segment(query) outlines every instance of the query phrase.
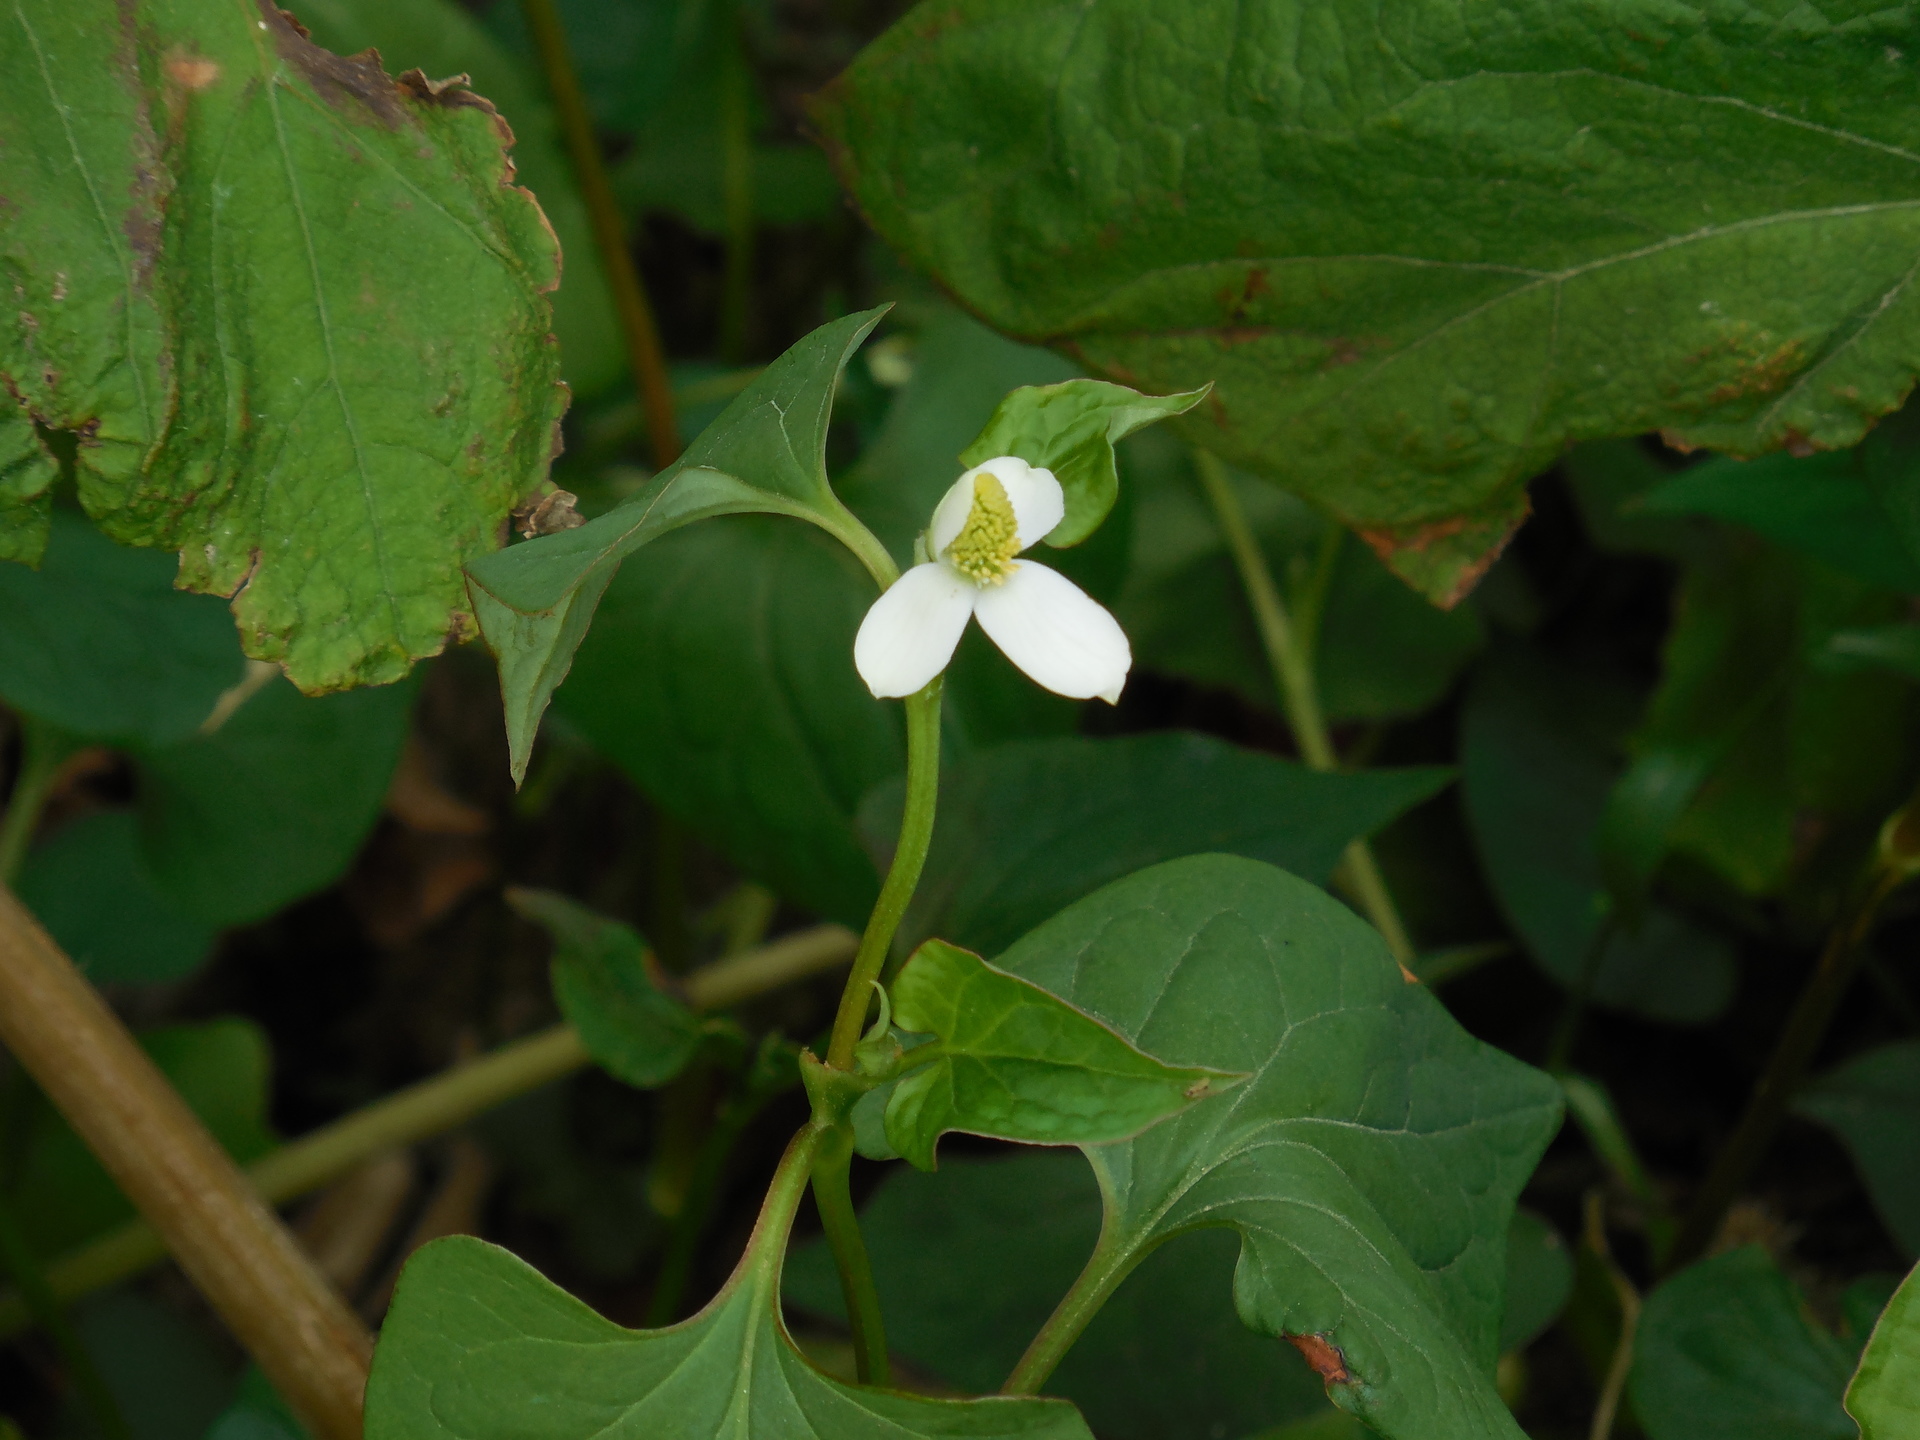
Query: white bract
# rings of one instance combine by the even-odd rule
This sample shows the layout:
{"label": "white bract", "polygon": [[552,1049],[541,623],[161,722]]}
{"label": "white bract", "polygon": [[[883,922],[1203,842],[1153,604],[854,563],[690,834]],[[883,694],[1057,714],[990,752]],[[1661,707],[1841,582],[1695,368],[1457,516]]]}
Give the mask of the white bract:
{"label": "white bract", "polygon": [[1130,643],[1112,615],[1065,577],[1039,563],[1013,558],[1052,531],[1065,515],[1064,492],[1051,472],[1014,457],[996,457],[966,471],[936,506],[924,543],[930,559],[905,572],[870,608],[855,639],[855,667],[876,698],[903,697],[917,692],[946,668],[971,615],[1013,663],[1044,688],[1068,697],[1118,700],[1131,663]]}

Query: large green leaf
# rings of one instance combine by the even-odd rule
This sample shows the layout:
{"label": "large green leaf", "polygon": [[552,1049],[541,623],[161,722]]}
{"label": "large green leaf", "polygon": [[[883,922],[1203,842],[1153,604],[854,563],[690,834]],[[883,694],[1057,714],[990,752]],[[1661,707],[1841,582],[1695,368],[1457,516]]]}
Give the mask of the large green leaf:
{"label": "large green leaf", "polygon": [[611,1074],[641,1089],[661,1086],[685,1069],[698,1050],[704,1035],[700,1020],[686,1005],[661,991],[648,970],[650,958],[643,941],[630,927],[596,913],[556,892],[518,888],[508,891],[509,902],[525,918],[547,930],[556,943],[551,964],[552,989],[563,1016],[574,1026],[590,1056]]}
{"label": "large green leaf", "polygon": [[[36,1253],[49,1259],[133,1216],[133,1208],[85,1145],[38,1091],[25,1095],[21,1112],[7,1114],[4,1184],[8,1200]],[[247,1020],[225,1019],[195,1025],[171,1027],[144,1033],[139,1042],[179,1094],[226,1149],[243,1164],[262,1157],[275,1143],[267,1123],[270,1054],[265,1036]]]}
{"label": "large green leaf", "polygon": [[[1319,882],[1330,874],[1348,843],[1376,829],[1446,785],[1451,772],[1433,767],[1326,774],[1197,734],[1167,732],[1118,738],[1037,740],[996,747],[946,767],[932,849],[902,932],[909,944],[934,934],[989,954],[1063,907],[1130,871],[1184,855],[1222,851],[1267,861]],[[904,792],[896,781],[862,804],[862,828],[878,853],[891,848]]]}
{"label": "large green leaf", "polygon": [[1859,1423],[1861,1440],[1904,1440],[1920,1427],[1920,1284],[1911,1272],[1888,1304],[1870,1338],[1845,1395],[1846,1411]]}
{"label": "large green leaf", "polygon": [[1106,1200],[1098,1267],[1118,1276],[1164,1239],[1203,1226],[1231,1226],[1243,1242],[1233,1293],[1242,1320],[1265,1335],[1300,1337],[1320,1360],[1334,1400],[1392,1440],[1519,1436],[1491,1381],[1501,1319],[1508,1228],[1514,1197],[1560,1120],[1559,1089],[1550,1079],[1464,1034],[1424,986],[1407,984],[1375,931],[1313,885],[1256,861],[1215,855],[1173,861],[1132,875],[1076,903],[1000,956],[999,966],[1047,988],[1168,1063],[1252,1072],[1233,1092],[1118,1144],[1087,1147]]}
{"label": "large green leaf", "polygon": [[410,683],[309,698],[275,678],[210,733],[137,755],[140,824],[145,865],[171,904],[216,926],[239,924],[266,917],[289,902],[330,883],[346,869],[377,819],[405,738],[414,688]]}
{"label": "large green leaf", "polygon": [[879,877],[856,837],[853,819],[862,794],[904,767],[904,739],[899,707],[875,703],[852,668],[852,640],[874,590],[856,562],[830,537],[784,518],[748,516],[697,526],[660,542],[614,578],[558,703],[561,713],[628,773],[652,799],[753,877],[820,914],[859,925],[878,891]]}
{"label": "large green leaf", "polygon": [[1920,123],[1901,60],[1920,44],[1920,19],[1866,0],[1809,8],[1671,7],[1652,0],[1491,0],[1381,7],[1367,0],[1100,4],[930,0],[861,55],[814,112],[844,179],[876,228],[998,329],[1061,347],[1095,372],[1152,391],[1218,382],[1213,400],[1185,426],[1229,459],[1277,478],[1358,527],[1434,597],[1457,596],[1526,508],[1518,485],[1573,439],[1671,429],[1692,443],[1748,454],[1789,444],[1846,445],[1903,397],[1920,366],[1909,275],[1920,241],[1912,200]]}
{"label": "large green leaf", "polygon": [[1835,1131],[1847,1147],[1886,1228],[1909,1255],[1920,1254],[1920,1041],[1901,1041],[1866,1051],[1811,1084],[1794,1099],[1795,1110]]}
{"label": "large green leaf", "polygon": [[949,1130],[1038,1144],[1089,1144],[1124,1139],[1225,1090],[1247,1077],[1204,1067],[1172,1067],[1147,1055],[1105,1025],[1031,982],[1009,974],[966,951],[937,940],[924,943],[906,963],[890,990],[894,1023],[905,1032],[934,1037],[907,1053],[908,1071],[893,1087],[884,1112],[887,1138],[897,1154],[921,1169],[933,1169],[936,1141]]}
{"label": "large green leaf", "polygon": [[1809,1323],[1798,1291],[1759,1247],[1745,1247],[1697,1264],[1666,1282],[1648,1298],[1638,1327],[1630,1389],[1634,1412],[1651,1440],[1853,1440],[1855,1428],[1840,1405],[1851,1358],[1839,1341]]}
{"label": "large green leaf", "polygon": [[1480,669],[1467,695],[1462,724],[1463,791],[1472,834],[1499,904],[1534,960],[1559,983],[1599,1002],[1674,1022],[1698,1022],[1716,1016],[1731,999],[1735,974],[1730,941],[1658,906],[1636,923],[1624,920],[1602,939],[1607,903],[1597,838],[1610,787],[1621,766],[1617,753],[1634,708],[1634,696],[1603,674],[1587,672],[1518,646],[1495,651]]}
{"label": "large green leaf", "polygon": [[[495,546],[506,513],[544,477],[562,407],[546,294],[557,281],[557,247],[532,196],[511,184],[506,127],[488,105],[462,88],[387,78],[370,59],[344,60],[318,48],[271,4],[33,0],[9,12],[0,98],[0,185],[9,196],[0,241],[15,316],[0,334],[0,374],[37,424],[77,433],[80,501],[116,539],[180,550],[183,587],[231,596],[248,654],[279,661],[308,690],[394,679],[468,625],[460,565]],[[0,512],[19,556],[42,511],[16,503]]]}
{"label": "large green leaf", "polygon": [[934,1400],[840,1383],[816,1371],[790,1340],[779,1313],[779,1274],[806,1161],[803,1139],[789,1154],[741,1263],[719,1295],[694,1318],[666,1330],[630,1331],[604,1319],[503,1250],[465,1237],[439,1241],[418,1252],[407,1266],[382,1332],[367,1393],[367,1440],[582,1440],[609,1434],[673,1436],[675,1440],[754,1436],[756,1440],[905,1440],[909,1437],[971,1437],[975,1440],[1087,1440],[1088,1430],[1069,1404],[1033,1399]]}
{"label": "large green leaf", "polygon": [[136,817],[128,811],[111,811],[71,821],[30,853],[17,884],[18,893],[60,946],[95,984],[167,982],[185,978],[209,956],[216,927],[172,904],[155,879],[140,849]]}
{"label": "large green leaf", "polygon": [[162,745],[187,737],[208,718],[222,692],[240,682],[246,667],[225,609],[215,598],[182,594],[172,587],[175,565],[164,555],[115,545],[74,512],[63,507],[52,515],[51,536],[39,571],[0,564],[0,693],[10,705],[80,738]]}
{"label": "large green leaf", "polygon": [[534,76],[462,6],[450,0],[297,0],[296,12],[317,43],[343,56],[373,46],[392,70],[418,68],[434,78],[465,74],[472,89],[489,100],[513,128],[515,181],[535,194],[550,222],[564,258],[563,282],[552,298],[554,332],[561,345],[561,366],[569,387],[589,396],[618,380],[626,367],[623,342],[585,206],[574,183],[555,117]]}
{"label": "large green leaf", "polygon": [[[1086,1164],[1074,1154],[1036,1149],[989,1161],[950,1156],[933,1175],[896,1166],[862,1208],[861,1219],[893,1350],[917,1368],[968,1393],[990,1392],[1002,1383],[1095,1246],[1101,1223],[1100,1191]],[[1101,1309],[1048,1383],[1046,1390],[1076,1402],[1097,1434],[1110,1440],[1235,1440],[1275,1424],[1328,1410],[1320,1383],[1290,1346],[1242,1326],[1230,1299],[1237,1240],[1229,1233],[1211,1230],[1176,1238],[1147,1258]],[[784,1285],[789,1304],[838,1320],[845,1312],[830,1249],[822,1238],[796,1249],[788,1261]]]}
{"label": "large green leaf", "polygon": [[759,512],[795,517],[832,529],[843,528],[846,513],[826,478],[824,449],[835,383],[848,358],[884,314],[884,307],[834,321],[801,339],[755,379],[672,465],[632,498],[582,526],[540,538],[476,561],[469,573],[479,622],[500,661],[514,776],[523,776],[541,713],[565,675],[612,573],[627,555],[665,534],[699,519]]}
{"label": "large green leaf", "polygon": [[[1122,478],[1136,493],[1136,543],[1125,589],[1114,608],[1131,640],[1137,665],[1231,691],[1255,706],[1272,711],[1277,701],[1274,678],[1240,580],[1213,512],[1192,474],[1191,451],[1162,432],[1150,432],[1130,442]],[[1333,558],[1312,655],[1323,710],[1330,720],[1379,720],[1419,714],[1441,700],[1483,641],[1483,626],[1473,606],[1440,611],[1409,591],[1366,546],[1346,540]],[[1271,486],[1228,472],[1269,564],[1277,576],[1310,576],[1334,526],[1304,502]]]}

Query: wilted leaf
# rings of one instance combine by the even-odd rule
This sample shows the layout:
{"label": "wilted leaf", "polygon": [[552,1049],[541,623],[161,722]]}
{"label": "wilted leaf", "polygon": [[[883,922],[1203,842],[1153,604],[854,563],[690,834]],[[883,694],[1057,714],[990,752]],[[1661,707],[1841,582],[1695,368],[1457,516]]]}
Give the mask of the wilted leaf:
{"label": "wilted leaf", "polygon": [[1184,431],[1362,528],[1402,574],[1442,600],[1468,587],[1525,509],[1517,487],[1572,440],[1672,428],[1690,443],[1748,454],[1793,443],[1846,446],[1903,397],[1915,376],[1911,154],[1920,136],[1901,58],[1920,46],[1920,21],[1903,14],[1676,10],[1614,0],[1580,0],[1544,11],[1524,0],[1402,10],[1367,4],[1100,4],[942,0],[919,8],[859,57],[815,111],[844,179],[878,231],[1002,331],[1061,347],[1095,372],[1149,391],[1218,386]]}
{"label": "wilted leaf", "polygon": [[[80,502],[118,540],[179,550],[184,587],[231,596],[248,654],[281,662],[309,690],[393,680],[467,624],[459,566],[496,545],[504,516],[544,476],[562,406],[546,294],[557,281],[557,249],[535,202],[511,183],[506,127],[484,100],[322,51],[273,5],[34,0],[11,13],[0,117],[7,208],[0,235],[18,318],[0,337],[0,371],[19,406],[41,426],[77,433]],[[4,550],[25,557],[38,514],[16,482]]]}
{"label": "wilted leaf", "polygon": [[934,939],[923,944],[908,961],[890,989],[894,1023],[909,1034],[929,1034],[935,1039],[908,1052],[910,1068],[894,1087],[885,1112],[886,1134],[896,1152],[920,1169],[933,1169],[937,1139],[948,1130],[1039,1144],[1092,1144],[1126,1138],[1236,1084],[1246,1076],[1202,1067],[1171,1067],[1142,1052],[1111,1029],[1029,981],[1010,975],[968,952]]}
{"label": "wilted leaf", "polygon": [[1243,1321],[1263,1334],[1291,1337],[1321,1369],[1333,1399],[1391,1440],[1518,1437],[1517,1427],[1492,1387],[1513,1198],[1560,1122],[1559,1088],[1548,1078],[1464,1034],[1424,987],[1407,983],[1375,931],[1313,885],[1255,861],[1202,855],[1143,870],[1074,904],[1000,956],[1000,967],[1042,985],[1168,1063],[1253,1072],[1229,1094],[1117,1144],[1085,1147],[1100,1180],[1107,1210],[1098,1265],[1125,1268],[1166,1238],[1203,1225],[1230,1226],[1242,1239],[1233,1297]]}

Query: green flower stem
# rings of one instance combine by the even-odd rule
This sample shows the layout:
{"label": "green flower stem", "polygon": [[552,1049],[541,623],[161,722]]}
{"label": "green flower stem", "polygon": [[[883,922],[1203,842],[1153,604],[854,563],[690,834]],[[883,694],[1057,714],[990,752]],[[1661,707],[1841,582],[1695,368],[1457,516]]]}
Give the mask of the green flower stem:
{"label": "green flower stem", "polygon": [[922,873],[932,833],[938,790],[941,680],[938,676],[923,689],[906,699],[907,737],[907,768],[905,810],[893,859],[865,931],[835,1017],[826,1062],[829,1067],[846,1071],[853,1067],[854,1049],[862,1034],[874,983],[879,978],[895,935]]}
{"label": "green flower stem", "polygon": [[0,884],[11,885],[18,878],[43,810],[64,761],[78,748],[78,743],[64,733],[30,717],[21,716],[21,764],[0,823]]}
{"label": "green flower stem", "polygon": [[[322,1188],[377,1153],[439,1135],[507,1101],[559,1079],[590,1063],[573,1027],[560,1024],[398,1092],[276,1150],[245,1170],[248,1181],[268,1204],[282,1204]],[[857,945],[856,937],[842,926],[822,924],[689,974],[680,987],[695,1009],[722,1009],[844,963]],[[67,1303],[146,1270],[167,1258],[166,1246],[145,1222],[136,1220],[48,1264],[45,1273],[53,1295]],[[32,1314],[19,1295],[0,1296],[0,1340],[18,1333],[32,1324]]]}
{"label": "green flower stem", "polygon": [[820,1146],[813,1159],[812,1178],[815,1201],[838,1270],[852,1334],[857,1377],[863,1383],[886,1387],[891,1377],[880,1302],[850,1194],[849,1176],[853,1150],[851,1128],[843,1123],[823,1131]]}
{"label": "green flower stem", "polygon": [[1146,1253],[1129,1254],[1110,1244],[1105,1232],[1088,1263],[1032,1341],[1000,1392],[1009,1395],[1036,1395],[1095,1316]]}
{"label": "green flower stem", "polygon": [[[1303,593],[1299,627],[1294,624],[1223,463],[1208,451],[1193,450],[1195,466],[1243,584],[1280,694],[1282,706],[1303,760],[1314,771],[1332,771],[1339,767],[1318,694],[1313,654],[1321,615],[1338,551],[1338,536],[1324,544]],[[1410,977],[1415,950],[1365,839],[1349,844],[1340,869],[1344,885]]]}
{"label": "green flower stem", "polygon": [[664,469],[681,451],[672,390],[652,308],[628,247],[627,227],[608,182],[593,125],[571,58],[555,0],[520,0],[543,69],[613,297],[638,395],[647,419],[648,433],[656,469]]}
{"label": "green flower stem", "polygon": [[42,1331],[52,1339],[65,1367],[68,1381],[72,1384],[106,1440],[130,1440],[131,1432],[119,1407],[57,1297],[51,1291],[41,1266],[19,1225],[10,1201],[0,1196],[0,1268],[7,1272]]}

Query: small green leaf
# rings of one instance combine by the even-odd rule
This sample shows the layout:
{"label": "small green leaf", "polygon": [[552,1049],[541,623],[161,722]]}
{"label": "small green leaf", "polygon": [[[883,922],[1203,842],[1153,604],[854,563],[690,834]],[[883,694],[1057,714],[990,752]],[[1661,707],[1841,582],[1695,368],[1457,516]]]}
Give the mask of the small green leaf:
{"label": "small green leaf", "polygon": [[1860,1425],[1860,1440],[1906,1440],[1920,1429],[1920,1282],[1920,1269],[1908,1275],[1880,1317],[1844,1396],[1847,1413]]}
{"label": "small green leaf", "polygon": [[720,1294],[694,1318],[665,1330],[631,1331],[606,1320],[502,1249],[465,1237],[436,1241],[410,1259],[382,1331],[367,1393],[367,1440],[584,1440],[612,1434],[699,1440],[752,1436],[756,1440],[935,1440],[1089,1440],[1089,1432],[1072,1407],[1061,1401],[1019,1398],[938,1400],[840,1383],[815,1370],[789,1338],[778,1311],[781,1264],[805,1169],[791,1174],[797,1152],[791,1149],[740,1264]]}
{"label": "small green leaf", "polygon": [[1375,542],[1398,573],[1443,603],[1468,589],[1526,510],[1522,485],[1576,440],[1671,429],[1688,443],[1748,455],[1804,442],[1827,450],[1851,444],[1912,388],[1920,298],[1906,282],[1917,247],[1909,207],[1920,118],[1899,59],[1920,47],[1920,21],[1903,11],[1681,7],[1584,0],[1544,9],[1532,0],[1403,9],[1361,0],[1280,0],[1261,6],[935,0],[872,43],[816,103],[815,120],[848,188],[880,235],[996,329],[1061,349],[1096,374],[1158,391],[1218,382],[1208,404],[1177,424],[1183,434],[1301,494]]}
{"label": "small green leaf", "polygon": [[[1001,1385],[1095,1247],[1101,1224],[1100,1189],[1082,1156],[1056,1150],[1025,1149],[998,1159],[949,1156],[934,1174],[895,1166],[864,1205],[860,1217],[892,1348],[903,1360],[966,1393],[984,1393]],[[1263,1434],[1270,1426],[1331,1411],[1319,1381],[1290,1346],[1242,1326],[1232,1301],[1236,1237],[1217,1229],[1176,1236],[1147,1257],[1103,1306],[1046,1385],[1047,1392],[1075,1402],[1102,1440],[1207,1440]],[[838,1321],[845,1317],[842,1294],[829,1247],[822,1238],[795,1249],[783,1280],[788,1304]]]}
{"label": "small green leaf", "polygon": [[1596,837],[1619,764],[1618,753],[1634,712],[1634,695],[1607,675],[1580,670],[1518,645],[1496,649],[1483,663],[1467,693],[1462,725],[1463,793],[1471,833],[1500,907],[1538,965],[1569,990],[1586,985],[1597,1002],[1673,1022],[1700,1022],[1720,1013],[1732,996],[1735,973],[1731,942],[1669,910],[1655,907],[1637,924],[1618,922],[1596,961],[1607,903]]}
{"label": "small green leaf", "polygon": [[1037,1144],[1094,1144],[1123,1139],[1239,1083],[1247,1076],[1203,1067],[1172,1067],[1152,1058],[1104,1025],[1032,983],[1004,972],[968,952],[934,939],[919,947],[891,986],[894,1024],[909,1034],[932,1034],[936,1040],[908,1053],[909,1070],[894,1089],[885,1116],[887,1138],[900,1155],[920,1169],[933,1169],[937,1139],[948,1130]]}
{"label": "small green leaf", "polygon": [[[1183,855],[1222,851],[1267,861],[1319,882],[1329,876],[1349,842],[1373,831],[1444,787],[1452,773],[1436,767],[1326,774],[1197,734],[1172,732],[1105,739],[1067,738],[1018,742],[982,752],[945,768],[933,845],[901,933],[909,944],[937,934],[984,953],[998,950],[1066,905],[1131,871]],[[894,781],[862,802],[860,828],[877,854],[887,853],[897,832],[903,787]]]}
{"label": "small green leaf", "polygon": [[0,563],[0,694],[9,704],[84,739],[162,746],[186,738],[207,719],[221,693],[240,682],[246,667],[226,607],[216,598],[184,594],[172,588],[177,563],[167,555],[116,545],[69,508],[53,512],[49,544],[38,571]]}
{"label": "small green leaf", "polygon": [[1900,1041],[1870,1049],[1813,1082],[1794,1099],[1794,1110],[1831,1128],[1845,1144],[1888,1231],[1908,1255],[1920,1255],[1920,1129],[1920,1041]]}
{"label": "small green leaf", "polygon": [[555,892],[515,887],[507,892],[508,901],[523,918],[542,926],[556,942],[551,963],[552,988],[562,1015],[576,1028],[587,1051],[601,1067],[628,1084],[645,1089],[661,1086],[684,1070],[698,1052],[705,1033],[699,1018],[684,1004],[661,991],[649,969],[651,958],[641,937],[631,927],[598,914]]}
{"label": "small green leaf", "polygon": [[209,733],[136,755],[142,849],[147,867],[170,902],[190,915],[223,927],[259,919],[335,880],[348,867],[378,817],[404,742],[415,685],[404,683],[309,698],[275,677]]}
{"label": "small green leaf", "polygon": [[[558,246],[531,194],[513,185],[506,126],[488,103],[459,86],[387,77],[374,59],[328,54],[274,5],[34,0],[11,9],[0,54],[0,238],[18,322],[0,332],[0,370],[13,401],[41,426],[80,435],[75,469],[80,503],[115,539],[179,551],[183,587],[229,596],[249,655],[279,662],[308,691],[395,680],[467,625],[460,565],[495,546],[506,514],[544,479],[563,407],[547,294],[558,281]],[[13,466],[1,551],[22,556],[47,498],[19,504],[47,474],[15,430],[0,451]]]}
{"label": "small green leaf", "polygon": [[623,341],[584,202],[578,193],[553,112],[538,81],[517,57],[490,34],[472,12],[451,0],[301,0],[298,15],[316,43],[340,55],[355,55],[372,46],[394,74],[416,67],[431,77],[465,75],[473,92],[486,97],[513,129],[514,181],[534,193],[551,225],[564,259],[563,282],[552,297],[553,323],[564,378],[577,395],[590,396],[620,379],[626,367]]}
{"label": "small green leaf", "polygon": [[1761,1248],[1749,1246],[1703,1261],[1668,1280],[1647,1299],[1636,1336],[1630,1386],[1633,1410],[1651,1440],[1854,1440],[1855,1428],[1840,1404],[1849,1371],[1849,1356],[1838,1340],[1808,1322],[1802,1297]]}
{"label": "small green leaf", "polygon": [[1000,957],[999,968],[1037,983],[1169,1063],[1253,1073],[1229,1098],[1165,1120],[1133,1140],[1085,1147],[1102,1185],[1106,1217],[1097,1265],[1123,1271],[1162,1240],[1197,1226],[1228,1225],[1242,1237],[1233,1295],[1242,1320],[1264,1335],[1318,1338],[1331,1396],[1390,1440],[1518,1440],[1519,1432],[1489,1379],[1497,1352],[1513,1199],[1560,1122],[1559,1088],[1550,1078],[1467,1036],[1423,986],[1406,983],[1377,933],[1314,885],[1254,861],[1210,854],[1170,862],[1132,875],[1067,908]]}
{"label": "small green leaf", "polygon": [[66,953],[95,984],[153,984],[185,979],[209,957],[216,934],[215,926],[179,910],[160,889],[141,854],[135,816],[128,811],[111,811],[71,821],[31,852],[19,878],[18,893]]}
{"label": "small green leaf", "polygon": [[1058,548],[1076,545],[1095,532],[1111,510],[1119,493],[1114,444],[1146,425],[1186,413],[1205,399],[1212,385],[1179,394],[1153,397],[1111,382],[1075,378],[1054,385],[1022,387],[1005,396],[982,432],[959,456],[965,468],[1005,454],[1052,471],[1065,493],[1065,515],[1045,541]]}
{"label": "small green leaf", "polygon": [[824,448],[835,383],[848,358],[886,311],[883,306],[833,322],[805,336],[758,376],[675,462],[632,498],[589,523],[484,557],[469,567],[470,590],[495,602],[475,610],[489,642],[500,658],[513,774],[522,779],[540,718],[555,687],[563,680],[612,572],[626,556],[658,537],[698,520],[723,515],[770,513],[808,520],[830,530],[842,528],[845,512],[826,479]]}

